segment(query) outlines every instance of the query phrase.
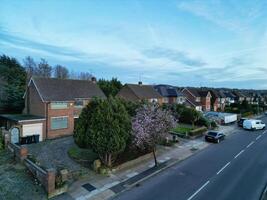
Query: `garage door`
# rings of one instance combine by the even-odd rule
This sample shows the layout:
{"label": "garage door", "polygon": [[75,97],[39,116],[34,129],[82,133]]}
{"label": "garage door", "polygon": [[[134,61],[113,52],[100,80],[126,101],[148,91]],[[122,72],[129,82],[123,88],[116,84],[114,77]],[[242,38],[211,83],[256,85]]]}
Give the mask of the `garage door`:
{"label": "garage door", "polygon": [[23,125],[23,129],[22,133],[23,137],[28,136],[36,135],[40,135],[39,140],[40,141],[42,141],[43,133],[43,125],[42,123],[38,123],[36,124],[31,124]]}

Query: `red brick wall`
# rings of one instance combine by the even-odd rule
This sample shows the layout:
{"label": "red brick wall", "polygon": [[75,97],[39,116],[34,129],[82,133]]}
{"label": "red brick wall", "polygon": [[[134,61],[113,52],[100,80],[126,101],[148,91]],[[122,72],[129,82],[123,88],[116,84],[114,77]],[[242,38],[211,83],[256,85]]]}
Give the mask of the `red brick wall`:
{"label": "red brick wall", "polygon": [[[74,102],[70,102],[69,104],[68,102],[68,108],[66,109],[51,109],[50,103],[47,104],[48,115],[47,116],[47,138],[50,139],[51,139],[64,136],[71,135],[73,134],[74,126]],[[68,116],[68,128],[64,129],[52,130],[51,127],[51,118],[54,117],[60,117],[63,116]]]}
{"label": "red brick wall", "polygon": [[38,93],[37,90],[32,82],[31,83],[27,89],[27,92],[25,98],[25,113],[40,116],[45,116],[45,108],[44,104],[41,99],[41,98]]}
{"label": "red brick wall", "polygon": [[211,108],[210,107],[211,105],[210,98],[206,97],[202,97],[201,100],[202,107],[204,111],[210,111]]}
{"label": "red brick wall", "polygon": [[175,103],[176,103],[177,98],[175,97],[169,97],[168,100],[169,98],[169,103],[172,103],[170,104]]}

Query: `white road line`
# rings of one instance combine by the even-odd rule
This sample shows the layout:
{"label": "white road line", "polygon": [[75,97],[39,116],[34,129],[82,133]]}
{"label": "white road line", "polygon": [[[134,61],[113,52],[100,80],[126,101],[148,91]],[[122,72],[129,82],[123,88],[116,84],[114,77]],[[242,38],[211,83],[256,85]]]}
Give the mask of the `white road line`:
{"label": "white road line", "polygon": [[239,152],[234,158],[236,158],[244,152],[244,150],[243,150]]}
{"label": "white road line", "polygon": [[257,140],[263,135],[259,135],[256,139]]}
{"label": "white road line", "polygon": [[265,134],[267,131],[267,130],[262,133],[263,134]]}
{"label": "white road line", "polygon": [[217,175],[221,173],[230,163],[229,161],[228,163],[221,168],[217,173]]}
{"label": "white road line", "polygon": [[247,149],[248,148],[253,144],[254,144],[254,141],[253,141],[247,145]]}
{"label": "white road line", "polygon": [[208,181],[198,189],[194,194],[190,196],[187,200],[190,200],[194,198],[206,185],[209,185],[207,184],[211,181]]}

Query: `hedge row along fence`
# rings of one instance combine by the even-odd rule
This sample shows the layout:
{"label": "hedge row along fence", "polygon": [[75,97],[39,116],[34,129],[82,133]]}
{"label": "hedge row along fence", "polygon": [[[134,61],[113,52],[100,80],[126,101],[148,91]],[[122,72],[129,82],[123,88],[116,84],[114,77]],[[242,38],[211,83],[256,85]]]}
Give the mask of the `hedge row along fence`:
{"label": "hedge row along fence", "polygon": [[191,130],[186,134],[182,134],[177,132],[171,131],[170,130],[170,134],[174,135],[178,135],[177,136],[182,138],[193,139],[201,136],[208,130],[207,127],[203,126],[204,127],[201,127]]}
{"label": "hedge row along fence", "polygon": [[197,128],[193,130],[189,131],[188,135],[189,133],[189,136],[194,137],[199,136],[206,132],[207,131],[207,127],[203,126],[204,127]]}

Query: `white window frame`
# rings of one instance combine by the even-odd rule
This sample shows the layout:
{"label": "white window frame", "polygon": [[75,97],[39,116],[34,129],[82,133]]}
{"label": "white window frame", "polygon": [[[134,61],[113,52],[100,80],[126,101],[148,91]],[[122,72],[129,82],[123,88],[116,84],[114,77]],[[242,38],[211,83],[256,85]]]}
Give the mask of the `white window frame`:
{"label": "white window frame", "polygon": [[[51,117],[50,120],[50,129],[52,130],[56,130],[67,129],[69,126],[69,116],[58,116],[56,117]],[[67,127],[61,128],[52,128],[52,121],[53,119],[57,119],[58,118],[67,118]]]}
{"label": "white window frame", "polygon": [[[50,104],[50,108],[53,110],[68,109],[69,107],[69,106],[68,102],[51,102]],[[66,104],[66,107],[52,107],[58,105],[63,105]]]}

